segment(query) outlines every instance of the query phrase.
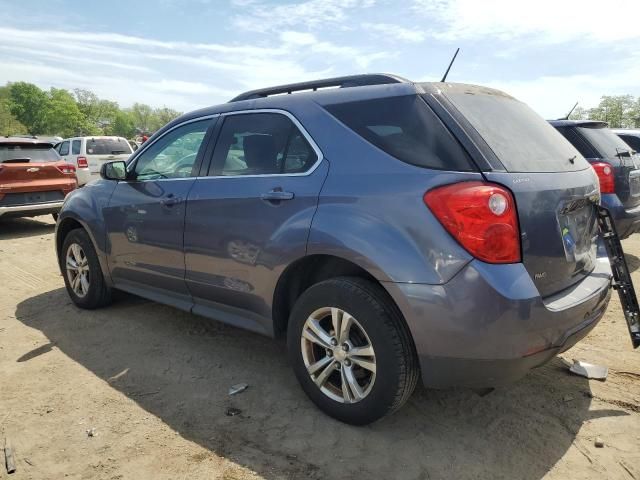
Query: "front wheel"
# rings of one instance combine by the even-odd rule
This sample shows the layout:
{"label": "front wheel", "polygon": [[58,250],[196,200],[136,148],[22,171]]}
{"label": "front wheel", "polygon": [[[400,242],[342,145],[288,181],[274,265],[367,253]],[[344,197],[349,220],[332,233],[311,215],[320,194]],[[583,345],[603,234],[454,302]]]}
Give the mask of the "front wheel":
{"label": "front wheel", "polygon": [[95,309],[109,304],[111,300],[111,289],[106,285],[95,249],[86,231],[82,229],[74,229],[66,236],[63,243],[59,259],[68,293],[72,300],[78,307],[86,309]]}
{"label": "front wheel", "polygon": [[417,382],[418,370],[416,353],[407,328],[397,309],[380,286],[361,278],[339,277],[316,284],[303,293],[294,306],[289,322],[287,338],[289,355],[299,382],[312,401],[327,414],[343,422],[358,425],[371,423],[399,409],[411,395]]}

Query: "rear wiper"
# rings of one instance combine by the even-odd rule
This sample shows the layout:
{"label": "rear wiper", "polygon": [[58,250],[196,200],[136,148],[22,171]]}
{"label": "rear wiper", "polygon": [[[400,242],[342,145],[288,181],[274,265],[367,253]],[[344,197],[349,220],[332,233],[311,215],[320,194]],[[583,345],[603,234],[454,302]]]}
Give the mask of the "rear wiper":
{"label": "rear wiper", "polygon": [[127,151],[119,150],[115,150],[110,152],[112,153],[110,154],[115,155],[128,153]]}
{"label": "rear wiper", "polygon": [[31,159],[30,157],[24,157],[22,158],[13,158],[1,161],[3,162],[1,163],[28,163],[32,160]]}
{"label": "rear wiper", "polygon": [[627,157],[631,157],[632,155],[632,154],[631,150],[623,149],[616,147],[617,156],[619,157],[623,157],[623,156]]}

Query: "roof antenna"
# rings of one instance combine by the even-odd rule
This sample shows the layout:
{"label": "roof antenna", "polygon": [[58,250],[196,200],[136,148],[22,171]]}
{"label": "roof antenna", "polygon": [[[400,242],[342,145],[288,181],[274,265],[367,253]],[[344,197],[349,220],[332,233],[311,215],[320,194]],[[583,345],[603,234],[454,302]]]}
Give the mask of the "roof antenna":
{"label": "roof antenna", "polygon": [[444,75],[441,80],[441,82],[445,82],[449,72],[460,50],[458,47]]}
{"label": "roof antenna", "polygon": [[579,102],[577,101],[568,113],[564,117],[557,119],[560,120],[569,120],[569,118],[570,116],[578,105]]}

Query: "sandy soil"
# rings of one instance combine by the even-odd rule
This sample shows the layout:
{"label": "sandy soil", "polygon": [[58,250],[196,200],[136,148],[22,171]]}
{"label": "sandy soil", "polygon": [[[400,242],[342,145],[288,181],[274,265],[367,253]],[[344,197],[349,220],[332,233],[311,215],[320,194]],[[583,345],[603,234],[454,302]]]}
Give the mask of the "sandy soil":
{"label": "sandy soil", "polygon": [[[35,219],[7,220],[0,223],[0,443],[6,435],[15,447],[18,471],[10,477],[1,468],[0,479],[267,479],[328,478],[435,479],[471,478],[478,479],[640,479],[640,353],[631,349],[617,297],[612,302],[604,319],[589,337],[563,356],[609,365],[610,375],[606,382],[590,381],[569,375],[559,359],[529,374],[524,380],[483,397],[469,390],[428,391],[420,387],[405,407],[393,416],[366,428],[347,427],[323,415],[306,399],[287,364],[284,344],[124,294],[113,306],[96,312],[79,311],[68,299],[55,262],[52,220],[43,217]],[[640,238],[624,242],[631,268],[640,267]],[[251,388],[231,398],[227,394],[229,386],[246,381]],[[230,406],[243,411],[233,418],[225,414]],[[604,440],[604,449],[593,446],[596,435]],[[634,272],[636,285],[640,285],[640,272]]]}

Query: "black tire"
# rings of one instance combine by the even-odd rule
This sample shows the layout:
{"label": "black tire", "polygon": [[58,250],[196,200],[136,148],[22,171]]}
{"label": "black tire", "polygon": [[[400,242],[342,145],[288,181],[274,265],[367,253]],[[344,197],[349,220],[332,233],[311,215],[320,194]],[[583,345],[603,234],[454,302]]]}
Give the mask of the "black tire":
{"label": "black tire", "polygon": [[[407,327],[399,311],[382,287],[370,281],[355,277],[340,277],[315,284],[303,293],[295,304],[289,320],[287,338],[289,357],[296,375],[303,389],[313,402],[325,413],[340,421],[355,425],[366,425],[392,413],[401,407],[412,394],[417,382],[419,370],[415,348]],[[325,307],[335,307],[349,313],[366,333],[375,352],[376,373],[368,394],[355,403],[343,403],[328,397],[314,382],[305,365],[301,341],[304,325],[310,315]]]}
{"label": "black tire", "polygon": [[[70,231],[65,238],[60,253],[59,261],[68,293],[74,303],[79,307],[85,309],[95,309],[108,305],[111,301],[111,290],[107,285],[103,276],[98,257],[92,242],[85,230],[79,228]],[[71,285],[69,275],[66,265],[66,260],[67,254],[72,244],[76,244],[80,246],[86,257],[89,270],[88,277],[88,288],[84,296],[77,295]]]}

